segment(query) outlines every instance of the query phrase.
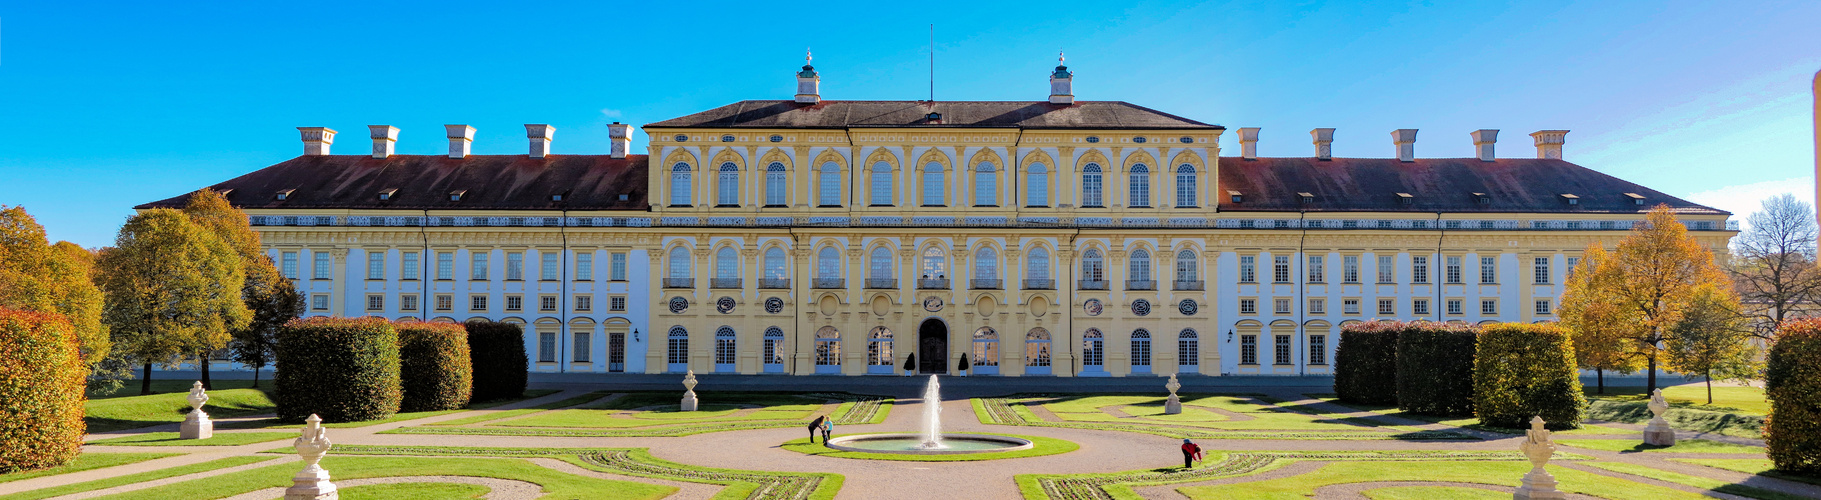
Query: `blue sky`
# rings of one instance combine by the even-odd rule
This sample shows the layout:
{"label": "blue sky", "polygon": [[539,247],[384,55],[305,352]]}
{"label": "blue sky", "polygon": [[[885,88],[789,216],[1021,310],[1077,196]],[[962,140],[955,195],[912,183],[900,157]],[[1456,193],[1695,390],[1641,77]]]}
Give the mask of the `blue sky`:
{"label": "blue sky", "polygon": [[928,24],[936,23],[936,98],[944,100],[1040,100],[1058,49],[1067,51],[1079,100],[1123,100],[1227,127],[1262,126],[1262,156],[1308,156],[1310,128],[1337,127],[1336,156],[1391,157],[1390,130],[1417,127],[1419,157],[1471,157],[1470,130],[1501,128],[1500,156],[1533,157],[1529,131],[1570,128],[1565,157],[1582,165],[1735,212],[1754,210],[1760,197],[1783,192],[1814,198],[1810,80],[1821,65],[1821,2],[1259,2],[1211,3],[1042,2],[783,3],[739,2],[441,2],[414,4],[334,3],[16,2],[0,8],[0,204],[26,206],[56,239],[106,246],[133,205],[187,192],[300,154],[297,126],[328,126],[342,131],[337,153],[365,151],[367,124],[400,126],[400,154],[442,153],[442,124],[477,126],[476,154],[524,154],[523,123],[556,125],[555,153],[605,153],[608,122],[651,123],[743,99],[789,98],[805,47],[813,48],[826,99],[923,99],[929,94]]}

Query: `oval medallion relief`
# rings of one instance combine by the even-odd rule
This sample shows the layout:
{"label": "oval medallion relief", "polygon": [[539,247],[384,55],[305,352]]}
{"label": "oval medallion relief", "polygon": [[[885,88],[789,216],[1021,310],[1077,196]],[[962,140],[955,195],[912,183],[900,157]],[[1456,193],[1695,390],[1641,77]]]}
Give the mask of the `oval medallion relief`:
{"label": "oval medallion relief", "polygon": [[824,296],[819,303],[820,312],[826,316],[831,316],[836,313],[838,306],[837,300],[832,296]]}
{"label": "oval medallion relief", "polygon": [[982,297],[977,301],[976,305],[978,313],[982,316],[990,316],[995,313],[996,305],[996,301],[990,297]]}

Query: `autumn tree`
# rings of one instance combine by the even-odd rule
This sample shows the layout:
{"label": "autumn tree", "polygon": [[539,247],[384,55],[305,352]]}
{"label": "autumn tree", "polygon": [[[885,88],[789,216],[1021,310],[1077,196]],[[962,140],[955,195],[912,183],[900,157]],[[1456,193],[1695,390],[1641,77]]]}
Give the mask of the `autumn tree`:
{"label": "autumn tree", "polygon": [[1788,193],[1764,200],[1761,211],[1752,213],[1747,219],[1748,229],[1736,239],[1728,266],[1735,288],[1748,309],[1758,336],[1767,339],[1796,311],[1804,307],[1812,307],[1821,294],[1821,271],[1816,262],[1817,225],[1813,207]]}
{"label": "autumn tree", "polygon": [[179,211],[153,208],[132,217],[121,229],[114,247],[103,251],[97,263],[101,286],[107,298],[103,319],[111,329],[116,346],[144,367],[141,394],[151,393],[151,370],[154,363],[169,363],[186,356],[219,348],[227,342],[230,330],[245,327],[252,315],[241,300],[241,288],[245,280],[240,259],[226,242]]}
{"label": "autumn tree", "polygon": [[1609,255],[1598,242],[1588,246],[1576,268],[1570,269],[1558,313],[1562,325],[1570,331],[1578,368],[1596,371],[1597,393],[1604,394],[1604,373],[1610,371],[1621,374],[1633,373],[1640,368],[1640,360],[1630,340],[1637,334],[1635,321],[1619,306],[1613,296],[1612,273],[1603,274],[1597,271],[1608,267]]}
{"label": "autumn tree", "polygon": [[97,363],[108,355],[110,347],[107,329],[101,319],[103,302],[101,293],[92,280],[93,253],[67,241],[49,245],[43,227],[21,207],[0,207],[0,307],[23,311],[59,314],[72,325],[83,362],[90,364]]}
{"label": "autumn tree", "polygon": [[1759,352],[1752,340],[1754,332],[1741,310],[1737,299],[1730,290],[1713,285],[1702,285],[1695,290],[1679,321],[1670,327],[1666,345],[1670,368],[1683,373],[1700,375],[1706,380],[1708,404],[1712,404],[1712,379],[1717,378],[1736,380],[1748,380],[1758,375],[1762,367],[1757,361]]}
{"label": "autumn tree", "polygon": [[[257,387],[258,370],[270,362],[273,337],[277,328],[300,314],[303,299],[263,250],[258,232],[252,231],[245,213],[233,207],[223,194],[205,188],[192,194],[182,212],[196,223],[222,240],[238,257],[245,276],[241,289],[241,298],[246,308],[252,312],[252,320],[241,327],[230,329],[230,351],[232,358],[254,369],[254,383]],[[209,367],[208,363],[210,351],[195,353],[204,386],[210,387]]]}
{"label": "autumn tree", "polygon": [[1630,234],[1618,244],[1607,265],[1593,270],[1597,273],[1612,273],[1607,277],[1595,278],[1610,285],[1609,293],[1622,313],[1637,322],[1632,345],[1646,362],[1647,392],[1656,389],[1656,372],[1662,360],[1662,345],[1668,338],[1669,329],[1679,321],[1694,299],[1696,290],[1705,285],[1720,287],[1729,286],[1726,275],[1715,265],[1713,253],[1688,235],[1686,227],[1677,221],[1668,205],[1658,205],[1649,212],[1643,224],[1634,227]]}

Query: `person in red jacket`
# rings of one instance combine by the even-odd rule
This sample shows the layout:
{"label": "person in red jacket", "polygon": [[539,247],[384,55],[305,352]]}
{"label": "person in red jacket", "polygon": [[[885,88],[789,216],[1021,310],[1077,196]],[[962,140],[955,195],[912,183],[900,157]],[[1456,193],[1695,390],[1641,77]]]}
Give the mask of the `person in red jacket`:
{"label": "person in red jacket", "polygon": [[1202,452],[1201,448],[1189,439],[1185,438],[1181,446],[1181,450],[1183,454],[1184,462],[1184,469],[1193,468],[1193,462],[1202,460]]}

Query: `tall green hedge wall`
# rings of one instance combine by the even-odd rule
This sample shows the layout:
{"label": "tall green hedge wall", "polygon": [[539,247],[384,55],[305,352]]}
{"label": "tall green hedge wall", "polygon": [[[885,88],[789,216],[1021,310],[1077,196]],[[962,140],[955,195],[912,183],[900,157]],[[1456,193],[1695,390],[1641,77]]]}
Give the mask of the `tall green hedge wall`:
{"label": "tall green hedge wall", "polygon": [[400,411],[405,412],[436,411],[466,408],[473,388],[473,370],[466,329],[461,324],[412,322],[395,324],[399,338],[399,350],[402,386],[404,393]]}
{"label": "tall green hedge wall", "polygon": [[85,382],[89,372],[79,353],[75,328],[61,315],[0,309],[0,473],[59,466],[68,463],[79,454],[86,428],[84,421]]}
{"label": "tall green hedge wall", "polygon": [[343,318],[311,317],[291,321],[277,332],[274,375],[276,414],[280,420],[300,421],[311,414],[317,414],[326,422],[347,422],[386,419],[399,410],[402,397],[398,334],[391,322],[376,318]]}
{"label": "tall green hedge wall", "polygon": [[1541,416],[1552,430],[1576,429],[1585,416],[1586,402],[1578,376],[1570,331],[1552,324],[1501,323],[1482,327],[1478,339],[1474,364],[1474,410],[1483,425],[1526,430],[1532,416]]}
{"label": "tall green hedge wall", "polygon": [[1405,323],[1403,330],[1398,334],[1396,360],[1396,380],[1398,405],[1400,409],[1419,414],[1439,416],[1467,416],[1473,414],[1473,379],[1476,332],[1471,326],[1427,322]]}
{"label": "tall green hedge wall", "polygon": [[1404,323],[1392,322],[1357,322],[1342,325],[1339,343],[1336,347],[1334,389],[1338,399],[1346,403],[1373,405],[1395,405],[1397,401],[1396,351],[1398,334],[1404,327]]}
{"label": "tall green hedge wall", "polygon": [[1786,323],[1780,329],[1768,353],[1766,377],[1766,393],[1771,405],[1771,413],[1764,426],[1767,453],[1777,470],[1792,473],[1814,475],[1821,474],[1821,319],[1807,318]]}
{"label": "tall green hedge wall", "polygon": [[472,400],[479,401],[521,397],[527,385],[528,360],[522,328],[516,324],[477,320],[465,323],[471,355],[474,381]]}

